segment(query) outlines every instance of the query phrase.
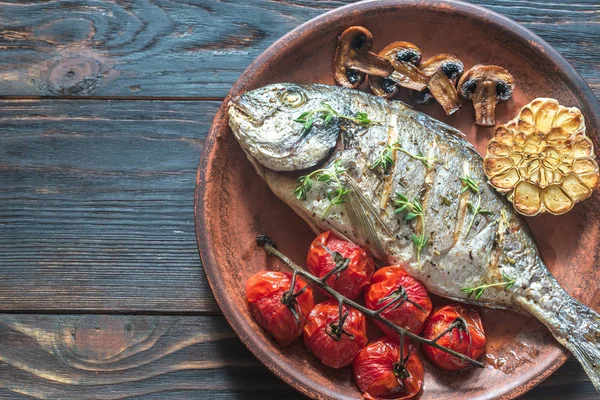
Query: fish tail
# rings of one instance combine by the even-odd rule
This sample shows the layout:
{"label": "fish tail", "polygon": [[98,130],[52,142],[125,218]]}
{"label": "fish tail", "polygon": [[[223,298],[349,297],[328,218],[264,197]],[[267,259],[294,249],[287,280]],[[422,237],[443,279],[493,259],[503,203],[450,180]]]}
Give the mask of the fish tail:
{"label": "fish tail", "polygon": [[600,314],[568,295],[553,278],[546,280],[547,287],[552,287],[543,300],[534,301],[530,298],[526,300],[521,298],[521,305],[547,326],[557,341],[569,350],[579,362],[583,368],[596,389],[600,393]]}
{"label": "fish tail", "polygon": [[569,320],[575,318],[577,323],[561,329],[551,329],[552,332],[556,339],[572,353],[579,362],[592,382],[596,390],[600,392],[600,315],[588,307],[569,297],[570,308],[569,313],[576,313],[564,318]]}

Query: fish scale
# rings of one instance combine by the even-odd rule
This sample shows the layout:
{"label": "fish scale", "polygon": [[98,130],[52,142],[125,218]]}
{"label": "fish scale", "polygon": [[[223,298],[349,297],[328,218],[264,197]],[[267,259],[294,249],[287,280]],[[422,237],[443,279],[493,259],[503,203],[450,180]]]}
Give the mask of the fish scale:
{"label": "fish scale", "polygon": [[[493,308],[504,308],[532,314],[547,326],[556,338],[576,356],[598,389],[600,385],[600,315],[568,295],[545,267],[527,226],[506,199],[487,183],[480,156],[458,131],[398,101],[389,101],[358,91],[324,85],[300,85],[286,83],[271,85],[251,91],[231,101],[229,113],[232,131],[257,171],[273,192],[307,222],[317,232],[332,230],[367,249],[384,263],[402,265],[409,274],[423,282],[429,291],[447,298]],[[320,168],[328,168],[337,162],[346,170],[337,177],[350,191],[342,204],[332,206],[328,196],[335,188],[332,183],[313,180],[305,199],[296,198],[297,177]],[[416,199],[422,203],[425,230],[421,233],[419,217],[409,221],[395,211],[396,193],[401,193],[411,201]],[[339,113],[324,124],[326,113],[315,113],[315,122],[307,132],[296,119],[304,113],[323,109],[323,102]],[[380,167],[371,168],[386,146],[397,142],[402,147],[392,155],[394,163],[387,173]],[[487,288],[475,298],[462,290],[483,284],[499,284]],[[428,240],[418,257],[412,234],[426,236]],[[478,184],[478,192],[469,189],[460,179],[467,175]],[[366,113],[373,123],[362,124],[354,119],[358,112]],[[491,215],[475,214],[467,202],[490,211]],[[420,160],[414,158],[420,152],[432,159],[428,167]],[[507,276],[513,285],[504,284]]]}

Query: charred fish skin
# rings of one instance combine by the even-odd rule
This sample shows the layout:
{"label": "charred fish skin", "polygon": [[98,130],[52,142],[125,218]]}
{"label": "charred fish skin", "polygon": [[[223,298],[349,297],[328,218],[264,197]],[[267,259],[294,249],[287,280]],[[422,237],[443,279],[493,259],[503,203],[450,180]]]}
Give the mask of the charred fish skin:
{"label": "charred fish skin", "polygon": [[[368,249],[385,263],[403,265],[411,275],[423,282],[431,292],[449,298],[489,307],[511,309],[532,314],[545,324],[559,341],[579,359],[596,387],[600,387],[600,316],[568,295],[547,270],[526,225],[507,200],[487,183],[480,156],[458,131],[400,102],[386,100],[358,91],[324,85],[276,84],[251,91],[232,101],[229,111],[231,128],[248,157],[274,193],[291,207],[317,232],[331,229]],[[312,180],[310,191],[301,199],[294,195],[297,177],[317,168],[330,168],[335,162],[344,168],[337,178],[350,191],[343,203],[331,206],[331,183]],[[324,114],[318,114],[308,134],[298,116],[323,108],[323,102],[338,113],[325,125]],[[292,108],[281,100],[288,92],[301,93],[303,103]],[[375,123],[357,124],[339,116],[353,116],[363,112]],[[391,165],[386,169],[380,164],[374,168],[386,147],[390,150]],[[420,205],[418,216],[406,215],[416,204]],[[402,202],[411,204],[401,211]],[[474,293],[468,289],[483,288]]]}

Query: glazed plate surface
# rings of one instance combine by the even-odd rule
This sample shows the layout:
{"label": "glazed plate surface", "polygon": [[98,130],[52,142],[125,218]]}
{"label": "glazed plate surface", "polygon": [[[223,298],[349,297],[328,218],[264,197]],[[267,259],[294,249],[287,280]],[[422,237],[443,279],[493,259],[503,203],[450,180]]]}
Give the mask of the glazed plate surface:
{"label": "glazed plate surface", "polygon": [[[218,303],[227,319],[246,346],[276,375],[308,396],[321,399],[358,399],[360,395],[353,382],[350,369],[335,370],[325,367],[305,349],[301,341],[288,348],[279,347],[251,318],[244,299],[244,283],[253,273],[266,268],[279,268],[278,264],[266,256],[253,242],[257,234],[266,233],[273,237],[281,250],[302,266],[313,234],[303,221],[290,209],[273,195],[247,160],[228,127],[227,106],[231,96],[271,83],[284,82],[333,84],[332,65],[336,36],[345,28],[352,25],[363,25],[373,33],[376,52],[392,41],[410,41],[422,49],[424,59],[440,53],[456,54],[464,63],[466,69],[478,63],[503,65],[515,76],[517,87],[512,99],[499,105],[497,109],[498,125],[513,118],[521,107],[537,97],[554,97],[563,105],[579,107],[585,116],[588,134],[599,149],[597,134],[600,130],[600,106],[586,83],[560,55],[540,38],[511,20],[483,8],[460,2],[416,1],[384,1],[358,3],[338,9],[311,20],[283,37],[257,58],[233,87],[216,116],[208,136],[198,173],[195,204],[197,237],[204,269]],[[482,358],[487,368],[448,373],[435,369],[425,361],[426,375],[421,399],[511,399],[523,394],[555,371],[569,356],[538,320],[505,311],[482,309],[482,316],[488,339],[487,353]],[[600,198],[598,192],[563,216],[544,215],[527,220],[545,262],[561,284],[572,296],[600,311],[599,269],[595,267],[600,257]],[[482,154],[493,133],[493,128],[475,128],[471,104],[463,101],[461,111],[448,118],[437,104],[416,108],[463,131]],[[408,100],[404,91],[399,99]]]}

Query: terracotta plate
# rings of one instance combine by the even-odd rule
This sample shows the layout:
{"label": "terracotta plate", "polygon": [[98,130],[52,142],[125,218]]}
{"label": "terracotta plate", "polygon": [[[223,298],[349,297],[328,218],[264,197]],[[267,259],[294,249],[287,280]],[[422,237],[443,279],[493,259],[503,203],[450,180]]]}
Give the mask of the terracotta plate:
{"label": "terracotta plate", "polygon": [[[538,96],[557,98],[564,105],[580,107],[587,119],[587,130],[599,149],[596,133],[600,131],[600,107],[590,89],[567,62],[543,40],[509,19],[480,7],[458,2],[396,0],[358,3],[332,11],[308,22],[283,37],[262,54],[246,71],[231,90],[217,114],[207,140],[199,171],[196,195],[196,221],[198,241],[204,267],[215,296],[225,316],[246,346],[275,374],[308,396],[315,398],[359,398],[359,393],[352,382],[350,369],[334,370],[324,367],[305,350],[301,342],[285,350],[277,345],[250,317],[244,299],[244,283],[251,274],[266,267],[277,268],[253,243],[257,233],[269,233],[283,251],[302,264],[313,234],[306,225],[268,190],[244,156],[228,127],[226,110],[229,97],[247,90],[274,82],[332,83],[331,66],[336,36],[348,25],[362,25],[371,30],[375,39],[373,50],[378,51],[390,42],[400,40],[413,42],[423,50],[425,58],[444,52],[459,55],[467,68],[477,63],[503,65],[516,76],[517,88],[512,100],[499,105],[497,119],[501,124],[513,117],[521,106]],[[559,367],[568,356],[540,323],[533,319],[502,311],[482,310],[489,343],[484,359],[487,368],[454,373],[444,373],[426,364],[426,376],[422,399],[467,399],[514,398],[535,386]],[[573,296],[598,309],[600,271],[595,269],[600,251],[600,228],[599,195],[596,195],[561,217],[542,216],[528,221],[546,263],[561,283]],[[469,103],[463,103],[463,109],[451,118],[444,117],[438,105],[422,106],[421,110],[462,130],[481,152],[492,134],[492,129],[476,129],[473,124],[473,112]]]}

